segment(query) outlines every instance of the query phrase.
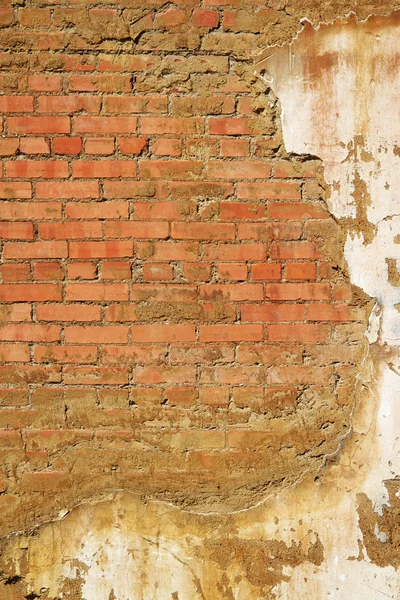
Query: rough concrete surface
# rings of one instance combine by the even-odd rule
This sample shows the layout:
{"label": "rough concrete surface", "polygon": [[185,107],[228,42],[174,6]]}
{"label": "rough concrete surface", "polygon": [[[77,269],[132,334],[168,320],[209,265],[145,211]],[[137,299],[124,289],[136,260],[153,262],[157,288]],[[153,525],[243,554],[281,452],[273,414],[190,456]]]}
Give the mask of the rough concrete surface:
{"label": "rough concrete surface", "polygon": [[0,600],[134,600],[379,599],[399,597],[400,394],[399,313],[400,297],[398,203],[400,147],[400,16],[394,3],[370,4],[204,0],[96,2],[45,0],[39,3],[4,3],[0,11],[0,85],[4,131],[0,146],[4,161],[0,190],[1,276],[0,378],[1,512]]}

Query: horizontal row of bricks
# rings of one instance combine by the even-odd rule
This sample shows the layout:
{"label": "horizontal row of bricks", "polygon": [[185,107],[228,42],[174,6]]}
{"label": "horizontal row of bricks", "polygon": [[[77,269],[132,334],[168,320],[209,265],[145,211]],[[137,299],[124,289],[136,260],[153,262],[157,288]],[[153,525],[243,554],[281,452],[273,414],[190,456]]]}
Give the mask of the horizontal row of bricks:
{"label": "horizontal row of bricks", "polygon": [[[129,179],[136,177],[137,173],[136,160],[76,160],[72,162],[61,160],[4,160],[5,172],[5,178],[16,179],[62,179],[66,179],[71,176],[76,179],[117,179],[121,177]],[[201,161],[175,160],[154,160],[140,159],[138,165],[139,176],[142,180],[151,179],[185,179],[192,180],[203,176],[210,179],[244,180],[265,179],[270,176],[270,166],[263,161],[211,161],[206,165]],[[268,180],[265,184],[259,183],[247,183],[239,182],[238,187],[238,198],[257,198],[256,192],[257,188],[263,188],[262,198],[273,199],[277,194],[281,194],[284,199],[300,199],[300,184],[296,182],[273,180]],[[278,191],[269,191],[271,187]]]}
{"label": "horizontal row of bricks", "polygon": [[[70,134],[71,130],[75,133],[107,134],[114,133],[131,134],[137,132],[144,135],[156,135],[175,134],[196,135],[208,133],[212,135],[243,136],[263,135],[263,129],[258,124],[258,120],[251,117],[207,117],[184,118],[145,116],[89,116],[85,115],[71,116],[47,116],[8,116],[3,119],[4,130],[10,134]],[[206,125],[208,121],[208,132]]]}
{"label": "horizontal row of bricks", "polygon": [[[63,265],[56,261],[47,261],[32,263],[8,263],[0,265],[0,282],[4,283],[36,281],[56,281],[81,279],[86,280],[131,280],[133,276],[138,280],[159,282],[166,281],[181,281],[182,277],[189,281],[210,281],[213,276],[213,262],[183,262],[177,273],[174,264],[156,263],[148,262],[142,265],[132,265],[127,261],[102,261],[98,266],[94,261],[84,262],[71,262],[66,265],[67,274],[64,273]],[[319,275],[322,279],[325,272],[325,262],[319,265],[315,262],[262,263],[254,264],[230,262],[217,264],[216,280],[221,281],[244,281],[248,279],[250,273],[253,280],[277,279],[292,280],[316,280],[318,275],[317,267],[320,266]]]}
{"label": "horizontal row of bricks", "polygon": [[[191,405],[227,408],[232,401],[235,407],[251,409],[258,403],[272,408],[278,396],[280,400],[277,407],[294,406],[298,395],[302,391],[303,385],[268,385],[258,382],[245,387],[236,382],[225,385],[214,382],[198,385],[177,384],[165,382],[155,386],[138,385],[126,387],[98,386],[71,388],[57,387],[55,383],[48,387],[33,384],[22,387],[18,385],[0,388],[0,401],[1,411],[10,409],[9,414],[12,414],[13,407],[26,411],[33,418],[25,423],[34,427],[37,423],[35,411],[47,404],[54,407],[53,413],[49,415],[50,422],[55,415],[58,421],[65,423],[65,410],[64,405],[84,412],[86,406],[100,411],[126,409],[135,410],[139,408],[167,406],[166,400],[169,406],[186,407]],[[346,367],[349,371],[354,367],[352,363],[340,370],[340,375],[347,385],[352,383],[350,377],[346,378]],[[326,393],[330,386],[322,388],[317,384],[311,389]],[[354,363],[358,353],[354,352],[347,358]],[[183,351],[178,346],[177,351]]]}
{"label": "horizontal row of bricks", "polygon": [[[201,138],[182,138],[158,137],[150,142],[148,137],[97,137],[63,136],[53,137],[50,145],[50,138],[35,136],[33,137],[4,137],[0,139],[0,156],[11,156],[16,154],[37,155],[76,155],[81,154],[105,156],[113,155],[115,151],[123,155],[129,155],[152,154],[156,156],[181,156],[185,149],[187,156],[197,155],[206,141]],[[217,157],[219,153],[221,157],[245,157],[250,156],[251,140],[243,139],[227,139],[223,138],[219,140],[207,140],[206,145],[210,156]],[[296,173],[291,165],[285,161],[274,161],[273,166],[273,176],[277,178],[291,175],[298,177],[303,174],[300,169]]]}
{"label": "horizontal row of bricks", "polygon": [[239,302],[243,301],[258,302],[265,300],[302,301],[329,301],[331,297],[331,288],[328,283],[320,282],[312,283],[306,282],[290,283],[251,283],[201,284],[197,287],[189,284],[132,284],[131,295],[129,283],[82,283],[78,282],[64,284],[42,283],[0,284],[0,300],[4,302],[31,302],[62,301],[64,286],[66,302],[81,301],[105,302],[116,301],[124,302],[130,300],[138,302],[150,301],[155,302],[196,302],[200,299],[212,302]]}
{"label": "horizontal row of bricks", "polygon": [[[173,112],[179,113],[180,118],[174,117],[152,117],[143,122],[144,126],[158,130],[151,133],[195,133],[198,126],[203,124],[202,118],[181,117],[182,109],[186,112],[191,110],[198,115],[207,115],[212,116],[216,106],[218,111],[227,114],[232,114],[237,109],[241,115],[249,113],[249,99],[245,97],[236,99],[230,95],[198,96],[134,95],[72,95],[54,95],[36,96],[16,95],[8,96],[3,94],[0,98],[0,112],[5,115],[12,114],[27,114],[31,117],[33,113],[65,114],[72,115],[78,112],[84,112],[90,115],[97,115],[101,114],[101,118],[92,119],[83,115],[75,117],[81,124],[103,124],[106,129],[119,123],[117,130],[126,122],[125,127],[136,127],[136,115],[149,114],[164,115],[168,113],[170,103]],[[225,126],[240,128],[242,132],[249,123],[249,117],[241,117],[242,121],[235,123],[238,117],[218,117],[219,121],[225,122]],[[48,76],[32,76],[31,80],[38,81],[40,77],[42,82],[52,80]],[[115,114],[126,114],[129,118],[125,117],[106,117]],[[60,121],[60,123],[69,123],[69,119]],[[38,122],[45,125],[42,117]],[[253,129],[249,135],[254,135]],[[61,133],[54,130],[52,133]],[[234,123],[229,123],[234,118]],[[214,127],[218,126],[216,121]]]}
{"label": "horizontal row of bricks", "polygon": [[[3,247],[3,258],[7,260],[12,259],[47,259],[68,258],[77,259],[134,257],[134,248],[139,259],[149,246],[135,244],[131,241],[121,241],[114,238],[130,238],[135,237],[132,233],[137,230],[137,239],[154,239],[157,234],[157,229],[161,230],[157,239],[162,239],[162,227],[152,223],[150,227],[150,231],[146,230],[146,225],[131,222],[130,224],[124,223],[115,227],[122,235],[109,235],[114,240],[104,241],[41,241],[17,242],[5,241]],[[171,237],[176,240],[195,239],[207,236],[212,240],[235,240],[235,225],[225,228],[221,225],[202,223],[190,227],[191,223],[183,222],[175,225],[174,233]],[[268,256],[273,260],[286,259],[313,259],[322,258],[321,254],[314,243],[306,241],[290,242],[273,242]],[[266,264],[255,269],[257,278],[271,280],[280,279],[280,273],[277,265]],[[257,239],[253,229],[248,226],[239,226],[237,240]],[[47,227],[43,225],[38,227],[50,237],[46,239],[53,239],[57,236],[51,236],[51,231],[56,231],[57,227]],[[188,250],[189,256],[181,260],[192,260],[200,257],[194,248]],[[17,232],[8,234],[12,239],[17,237],[18,227]],[[59,230],[62,236],[66,228],[61,226]],[[223,261],[224,248],[220,252]],[[171,247],[170,252],[179,250]],[[189,230],[185,236],[185,226]]]}
{"label": "horizontal row of bricks", "polygon": [[[222,342],[226,341],[235,342],[244,341],[299,342],[326,343],[330,337],[331,330],[328,325],[301,323],[279,324],[265,325],[261,324],[215,325],[199,325],[197,334],[195,326],[186,324],[134,325],[130,328],[120,325],[82,326],[75,325],[65,326],[63,333],[64,339],[67,344],[113,344],[117,343],[128,344],[130,332],[132,342],[173,342],[177,341],[186,342]],[[25,324],[9,324],[0,327],[0,341],[9,341],[56,342],[61,340],[61,326],[57,325]],[[54,355],[54,361],[58,353],[62,360],[63,352],[68,359],[68,349],[60,345],[56,350],[48,351]],[[14,349],[25,357],[29,357],[28,346]],[[342,316],[342,312],[338,311],[335,316],[341,316],[340,321],[345,320],[350,313],[346,306],[346,313]],[[4,345],[3,349],[11,356],[12,348]],[[84,352],[86,348],[81,348],[82,361],[85,360]],[[87,350],[89,355],[93,352],[92,348]],[[77,348],[72,348],[70,352],[75,353]],[[320,315],[317,320],[324,320]]]}
{"label": "horizontal row of bricks", "polygon": [[[14,365],[6,366],[0,366],[0,378],[2,384],[41,383],[58,383],[62,382],[66,385],[121,385],[144,384],[150,385],[166,383],[168,384],[197,383],[197,366],[137,366],[132,369],[128,367],[103,366],[88,366],[28,365],[19,365],[17,370]],[[249,385],[266,383],[274,385],[309,385],[313,384],[328,385],[330,380],[334,384],[333,378],[335,371],[333,367],[286,366],[267,367],[247,365],[245,366],[218,366],[212,367],[204,366],[200,367],[200,383],[209,384],[232,385],[242,385],[245,380]]]}
{"label": "horizontal row of bricks", "polygon": [[[180,7],[172,7],[168,10],[155,15],[149,19],[151,26],[157,29],[167,29],[191,23],[196,27],[214,28],[218,26],[222,15],[221,25],[225,28],[229,29],[235,26],[236,11],[230,9],[220,12],[216,9],[193,7],[200,2],[183,2],[187,9]],[[18,8],[4,7],[0,9],[0,22],[2,26],[11,25],[16,21],[22,26],[28,28],[46,28],[50,26],[61,27],[72,20],[82,18],[81,9],[74,7],[66,8],[57,6],[52,9],[46,7],[36,8]],[[124,18],[125,15],[115,8],[104,8],[98,7],[88,9],[88,17],[94,24],[103,22],[107,19],[111,20]],[[259,9],[259,16],[268,17],[275,14],[271,9]],[[204,6],[224,6],[227,2],[221,3],[209,0]],[[129,23],[130,11],[126,10],[126,18]]]}
{"label": "horizontal row of bricks", "polygon": [[86,363],[96,362],[100,350],[103,363],[119,365],[121,360],[127,365],[133,366],[137,365],[160,364],[166,360],[170,366],[181,364],[217,365],[229,363],[275,365],[302,365],[307,352],[313,357],[314,362],[321,366],[330,363],[342,355],[344,364],[354,362],[359,352],[359,346],[355,345],[344,351],[334,344],[318,344],[315,349],[308,346],[296,345],[281,345],[234,343],[226,343],[219,340],[214,346],[207,343],[193,345],[189,343],[153,343],[145,345],[134,343],[128,346],[112,344],[108,339],[103,346],[102,340],[95,340],[102,346],[90,345],[94,339],[82,340],[78,338],[79,345],[32,345],[21,343],[0,344],[0,356],[5,359],[4,362],[30,362],[31,352],[35,362]]}
{"label": "horizontal row of bricks", "polygon": [[[178,199],[189,199],[201,195],[207,195],[212,197],[226,197],[234,194],[234,187],[233,183],[218,181],[173,181],[169,178],[163,181],[130,180],[118,181],[102,181],[103,192],[100,193],[99,182],[89,180],[83,181],[78,180],[60,181],[35,181],[35,197],[39,199],[93,199],[101,197],[121,199],[148,198],[166,198],[170,195]],[[239,197],[245,200],[299,200],[301,195],[301,184],[296,182],[275,180],[260,182],[238,182],[238,189]],[[32,198],[32,183],[21,181],[1,181],[0,186],[0,198],[27,199]],[[157,169],[168,169],[172,164],[172,174],[174,168],[181,163],[184,167],[187,161],[146,161],[151,164],[158,165]],[[33,172],[32,179],[39,178],[40,172],[37,168],[37,162],[46,165],[46,161],[12,161],[22,165],[26,162]],[[121,161],[79,161],[86,164],[94,163],[101,166],[103,162],[107,162],[112,168],[112,163]],[[203,189],[209,192],[202,194]],[[53,164],[61,161],[52,161]],[[124,161],[130,164],[132,161]]]}

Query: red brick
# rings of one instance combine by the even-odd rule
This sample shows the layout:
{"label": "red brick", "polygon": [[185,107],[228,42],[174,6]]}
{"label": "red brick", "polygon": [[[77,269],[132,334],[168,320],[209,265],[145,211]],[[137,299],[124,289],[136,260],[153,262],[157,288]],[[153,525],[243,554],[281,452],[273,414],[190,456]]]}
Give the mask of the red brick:
{"label": "red brick", "polygon": [[172,280],[174,275],[173,271],[173,267],[170,265],[160,264],[148,263],[143,265],[143,276],[145,280],[150,281],[163,281]]}
{"label": "red brick", "polygon": [[188,222],[176,222],[171,224],[171,237],[174,239],[182,239],[227,240],[235,238],[235,225],[226,223],[223,224],[206,222],[202,223]]}
{"label": "red brick", "polygon": [[298,304],[266,304],[256,305],[246,304],[241,306],[241,320],[253,322],[256,321],[268,322],[291,321],[303,321],[305,316],[305,309],[304,305]]}
{"label": "red brick", "polygon": [[41,9],[30,9],[25,8],[20,10],[19,16],[21,25],[28,27],[46,27],[50,25],[51,17],[50,10],[49,8]]}
{"label": "red brick", "polygon": [[112,155],[114,152],[114,138],[90,138],[86,140],[85,146],[85,150],[86,154],[93,155]]}
{"label": "red brick", "polygon": [[[28,344],[0,344],[0,360],[2,363],[13,362],[30,362],[30,350]],[[4,432],[0,432],[0,446],[2,444],[1,434]],[[1,333],[1,327],[0,329],[0,335]]]}
{"label": "red brick", "polygon": [[204,119],[200,118],[182,118],[160,117],[141,117],[141,123],[140,130],[142,134],[156,134],[160,135],[165,134],[199,134],[204,133]]}
{"label": "red brick", "polygon": [[248,273],[247,265],[242,263],[220,263],[218,266],[218,279],[223,280],[228,280],[243,281],[247,279]]}
{"label": "red brick", "polygon": [[101,268],[101,279],[123,280],[127,279],[131,279],[132,276],[130,263],[126,261],[122,262],[118,262],[114,261],[109,262],[103,261]]}
{"label": "red brick", "polygon": [[[151,71],[160,65],[160,59],[158,56],[150,55],[132,55],[126,53],[118,55],[99,54],[98,71],[104,71],[121,72],[125,71],[129,72],[136,71],[140,72],[145,71]],[[125,111],[117,111],[121,113]]]}
{"label": "red brick", "polygon": [[212,245],[213,244],[205,246],[204,257],[205,260],[232,261],[253,261],[266,260],[267,245],[263,244],[228,244]]}
{"label": "red brick", "polygon": [[281,280],[281,265],[277,263],[262,263],[258,264],[252,265],[251,270],[251,275],[253,280]]}
{"label": "red brick", "polygon": [[34,108],[33,102],[34,98],[33,96],[5,96],[1,95],[0,98],[0,113],[20,113],[33,112]]}
{"label": "red brick", "polygon": [[174,27],[187,23],[188,19],[188,15],[186,11],[182,9],[176,8],[170,8],[167,10],[157,15],[154,24],[156,29],[163,29],[167,28]]}
{"label": "red brick", "polygon": [[198,8],[193,11],[192,18],[193,25],[196,27],[217,27],[219,23],[219,12],[212,10],[206,10]]}
{"label": "red brick", "polygon": [[272,367],[268,374],[268,383],[275,384],[285,384],[302,385],[319,384],[328,385],[330,379],[333,373],[333,369],[330,367],[319,367],[297,366],[283,366],[281,367]]}
{"label": "red brick", "polygon": [[273,324],[267,326],[267,332],[268,340],[272,342],[303,342],[326,343],[330,334],[330,328],[322,325],[296,324],[290,323],[292,324]]}
{"label": "red brick", "polygon": [[303,262],[301,263],[286,263],[285,271],[285,275],[286,279],[295,280],[316,280],[316,263],[310,262]]}
{"label": "red brick", "polygon": [[127,284],[123,283],[114,284],[106,283],[70,283],[66,285],[66,301],[94,301],[105,302],[114,300],[123,301],[127,301],[129,298],[129,288]]}
{"label": "red brick", "polygon": [[171,384],[178,383],[195,383],[196,371],[195,367],[185,366],[151,366],[147,367],[136,367],[134,377],[136,383],[152,384],[165,383]]}
{"label": "red brick", "polygon": [[169,342],[185,342],[196,341],[195,325],[135,325],[130,328],[133,342],[150,342],[154,343]]}
{"label": "red brick", "polygon": [[68,248],[66,242],[52,242],[30,242],[26,243],[22,242],[11,242],[5,243],[3,254],[4,258],[10,259],[15,258],[19,259],[28,258],[66,258],[68,255]]}
{"label": "red brick", "polygon": [[109,258],[128,257],[133,256],[133,243],[128,241],[113,241],[103,242],[70,242],[70,252],[69,254],[71,258]]}
{"label": "red brick", "polygon": [[283,283],[279,284],[266,284],[266,297],[273,300],[329,300],[329,290],[330,292],[329,284],[325,283]]}
{"label": "red brick", "polygon": [[219,135],[252,135],[256,132],[251,125],[255,122],[251,119],[247,118],[239,118],[235,117],[233,118],[222,117],[218,118],[210,118],[209,129],[210,134]]}
{"label": "red brick", "polygon": [[319,303],[315,304],[311,304],[307,305],[307,320],[312,321],[355,321],[363,319],[361,310],[355,307],[349,306],[345,304],[326,304]]}
{"label": "red brick", "polygon": [[68,279],[85,279],[89,280],[97,278],[96,268],[96,264],[93,262],[69,262],[67,266]]}
{"label": "red brick", "polygon": [[[32,321],[32,312],[30,304],[23,303],[19,303],[15,304],[8,304],[0,307],[0,321],[5,322],[27,322]],[[1,291],[0,290],[0,295],[3,295]]]}
{"label": "red brick", "polygon": [[105,227],[106,237],[115,238],[167,238],[169,234],[169,224],[166,222],[161,222],[129,221],[131,222],[123,221],[108,221]]}
{"label": "red brick", "polygon": [[165,345],[161,346],[159,345],[143,346],[130,344],[129,346],[117,346],[107,345],[102,348],[103,364],[126,364],[130,363],[135,365],[140,364],[152,364],[162,362],[165,358],[168,347]]}
{"label": "red brick", "polygon": [[19,239],[32,240],[34,236],[33,229],[33,224],[29,222],[0,222],[0,238],[5,239]]}
{"label": "red brick", "polygon": [[224,366],[202,367],[201,371],[200,382],[203,383],[237,385],[261,384],[265,382],[265,368],[258,366]]}
{"label": "red brick", "polygon": [[131,75],[123,75],[98,74],[94,75],[71,75],[69,79],[69,91],[88,92],[128,92],[132,92],[132,79]]}
{"label": "red brick", "polygon": [[57,92],[61,91],[62,87],[62,80],[60,75],[29,75],[28,78],[28,85],[29,89],[36,91],[43,92]]}
{"label": "red brick", "polygon": [[293,222],[288,222],[284,223],[280,222],[278,225],[276,221],[271,223],[271,235],[272,239],[293,240],[297,240],[301,238],[303,233],[303,223]]}
{"label": "red brick", "polygon": [[78,133],[93,133],[98,134],[121,133],[135,133],[137,126],[137,117],[127,116],[74,116],[74,131]]}
{"label": "red brick", "polygon": [[32,188],[31,183],[25,182],[0,182],[0,198],[5,199],[19,198],[20,199],[30,199],[32,196]]}
{"label": "red brick", "polygon": [[175,387],[171,388],[167,388],[165,392],[168,404],[168,406],[174,407],[175,406],[187,407],[192,406],[197,403],[197,395],[195,387]]}
{"label": "red brick", "polygon": [[170,284],[134,284],[132,287],[132,299],[139,302],[142,301],[177,302],[188,302],[197,300],[197,291],[195,285],[179,284],[174,285]]}
{"label": "red brick", "polygon": [[[168,109],[168,96],[157,96],[153,97],[145,95],[147,96],[108,96],[104,97],[104,109],[106,113],[166,113]],[[149,55],[140,55],[140,60],[145,62],[149,60]]]}
{"label": "red brick", "polygon": [[260,241],[265,240],[270,240],[272,232],[271,224],[267,222],[260,222],[256,223],[239,223],[238,228],[238,239],[241,240],[255,239]]}
{"label": "red brick", "polygon": [[48,281],[59,281],[63,280],[64,276],[63,270],[61,265],[57,262],[44,262],[34,264],[33,269],[33,275],[35,280]]}
{"label": "red brick", "polygon": [[61,340],[61,327],[57,325],[20,324],[12,324],[8,325],[0,326],[0,340],[5,341],[19,341],[26,342],[24,341],[41,342],[56,342]]}
{"label": "red brick", "polygon": [[209,161],[207,169],[207,176],[211,178],[222,179],[234,179],[232,180],[246,179],[269,178],[271,170],[269,164],[262,161],[233,161]]}
{"label": "red brick", "polygon": [[0,202],[0,219],[24,220],[27,219],[41,220],[61,218],[61,203],[49,202],[16,202]]}
{"label": "red brick", "polygon": [[22,161],[6,161],[6,176],[12,178],[64,178],[68,177],[68,163],[65,161],[45,161],[26,160]]}
{"label": "red brick", "polygon": [[131,304],[124,304],[121,303],[105,307],[105,321],[110,322],[131,322],[136,321],[136,314],[135,305]]}
{"label": "red brick", "polygon": [[20,149],[21,153],[28,154],[50,154],[50,144],[47,138],[41,137],[29,137],[27,138],[20,138]]}
{"label": "red brick", "polygon": [[161,156],[181,156],[182,152],[182,140],[178,139],[170,138],[158,138],[152,145],[152,151],[154,155]]}
{"label": "red brick", "polygon": [[71,239],[102,238],[102,226],[101,222],[95,221],[80,221],[78,222],[50,223],[39,223],[38,230],[39,235],[42,239],[53,240],[63,239],[64,240]]}
{"label": "red brick", "polygon": [[89,161],[77,161],[72,163],[72,169],[73,177],[78,178],[105,178],[134,177],[136,176],[136,163],[132,161],[125,161],[111,160],[109,161],[103,160]]}
{"label": "red brick", "polygon": [[274,200],[279,199],[294,199],[292,200],[300,199],[301,194],[300,191],[300,183],[295,182],[269,181],[271,182],[240,182],[238,185],[238,197],[245,199],[270,199]]}
{"label": "red brick", "polygon": [[185,278],[191,281],[209,281],[211,278],[211,264],[203,262],[191,262],[183,264],[183,274]]}
{"label": "red brick", "polygon": [[123,367],[99,367],[93,366],[87,367],[69,366],[63,368],[64,374],[64,383],[67,385],[128,385],[129,373],[127,368]]}
{"label": "red brick", "polygon": [[196,260],[199,256],[199,244],[194,242],[190,243],[184,242],[138,242],[135,244],[138,257],[142,259],[149,259],[159,261],[169,261],[192,260]]}
{"label": "red brick", "polygon": [[27,281],[30,276],[30,264],[20,264],[12,263],[10,264],[4,264],[0,266],[0,270],[1,278],[3,283],[10,282],[23,281]]}
{"label": "red brick", "polygon": [[34,351],[34,358],[35,362],[42,363],[71,364],[69,363],[84,364],[96,363],[97,359],[97,348],[93,346],[35,346]]}
{"label": "red brick", "polygon": [[177,199],[191,199],[200,196],[216,197],[220,198],[221,197],[225,198],[230,196],[234,193],[233,183],[227,182],[214,182],[204,181],[188,182],[171,182],[171,196]]}
{"label": "red brick", "polygon": [[120,326],[109,326],[101,325],[99,326],[65,326],[64,333],[66,343],[77,344],[75,343],[88,344],[128,343],[128,327]]}
{"label": "red brick", "polygon": [[209,343],[203,344],[196,343],[195,345],[191,344],[183,344],[171,345],[170,350],[170,359],[172,363],[196,364],[197,363],[212,363],[210,364],[233,362],[234,360],[234,345],[210,345]]}
{"label": "red brick", "polygon": [[81,152],[82,146],[82,139],[79,137],[56,137],[53,141],[53,151],[55,154],[66,155],[77,155]]}
{"label": "red brick", "polygon": [[[63,113],[70,114],[75,112],[82,111],[95,114],[100,112],[101,102],[101,97],[93,96],[87,96],[71,95],[69,96],[43,96],[38,98],[38,112],[53,113]],[[33,110],[33,98],[30,99],[32,106],[31,110]],[[25,110],[21,111],[19,110],[16,112],[28,112]],[[0,109],[1,107],[1,100],[0,102]]]}
{"label": "red brick", "polygon": [[0,139],[0,156],[10,156],[16,154],[17,151],[19,147],[19,143],[20,143],[18,138],[4,138]]}
{"label": "red brick", "polygon": [[200,326],[200,341],[205,342],[220,342],[261,341],[263,338],[263,329],[262,325],[212,325],[210,326]]}
{"label": "red brick", "polygon": [[135,219],[152,219],[183,220],[187,219],[188,210],[195,210],[195,202],[190,202],[184,203],[172,201],[173,202],[155,202],[152,201],[148,202],[134,202],[134,215]]}
{"label": "red brick", "polygon": [[201,176],[203,166],[203,162],[189,161],[155,161],[143,160],[140,162],[139,169],[140,177],[144,179],[155,179],[159,178],[164,179],[186,179],[190,180]]}
{"label": "red brick", "polygon": [[6,284],[0,285],[0,300],[4,302],[17,302],[56,301],[60,301],[62,297],[61,290],[59,286],[52,284],[40,284],[36,283],[34,284]]}
{"label": "red brick", "polygon": [[80,182],[76,181],[66,181],[64,182],[38,182],[36,185],[36,194],[38,198],[46,199],[79,198],[77,199],[94,198],[99,197],[99,186],[97,182],[91,181]]}
{"label": "red brick", "polygon": [[90,201],[92,202],[70,202],[66,204],[65,213],[68,218],[73,219],[109,219],[128,218],[128,202],[110,202],[106,201],[96,202]]}
{"label": "red brick", "polygon": [[315,259],[322,256],[320,251],[319,251],[314,243],[306,241],[289,241],[283,242],[275,242],[272,246],[270,256],[274,259]]}
{"label": "red brick", "polygon": [[128,155],[132,154],[133,155],[137,155],[141,154],[143,150],[147,147],[148,140],[147,138],[121,137],[119,140],[119,147],[122,154]]}
{"label": "red brick", "polygon": [[269,344],[256,344],[246,345],[242,344],[238,347],[237,356],[238,363],[258,364],[260,363],[268,366],[277,365],[284,365],[286,366],[295,364],[299,365],[303,363],[303,347],[294,345],[284,346],[280,345],[278,346]]}
{"label": "red brick", "polygon": [[166,183],[162,182],[132,181],[105,182],[103,184],[105,198],[133,198],[140,197],[165,198],[168,194],[168,189]]}
{"label": "red brick", "polygon": [[56,133],[70,133],[71,126],[69,117],[56,117],[50,116],[42,117],[24,116],[22,117],[8,117],[7,120],[8,132],[16,134],[36,134],[45,133],[49,134]]}
{"label": "red brick", "polygon": [[268,217],[274,219],[292,219],[296,220],[313,219],[324,219],[331,218],[329,212],[324,209],[320,204],[314,203],[287,202],[289,203],[276,202],[268,203],[267,212]]}
{"label": "red brick", "polygon": [[239,283],[237,284],[205,284],[200,286],[200,297],[207,300],[215,301],[223,299],[231,301],[242,301],[246,300],[255,301],[263,300],[264,293],[262,284],[255,284]]}
{"label": "red brick", "polygon": [[80,322],[86,322],[99,321],[101,316],[101,310],[99,306],[95,306],[78,304],[70,304],[66,305],[62,304],[38,304],[36,308],[36,313],[38,321],[50,321],[69,322],[73,321]]}
{"label": "red brick", "polygon": [[242,157],[250,155],[250,145],[249,140],[243,139],[221,139],[220,153],[222,157]]}

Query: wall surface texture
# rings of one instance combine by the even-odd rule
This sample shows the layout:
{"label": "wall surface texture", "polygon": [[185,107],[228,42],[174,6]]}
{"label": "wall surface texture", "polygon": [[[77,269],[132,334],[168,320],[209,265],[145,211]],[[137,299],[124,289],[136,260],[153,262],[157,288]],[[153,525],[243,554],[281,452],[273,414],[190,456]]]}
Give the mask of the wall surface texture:
{"label": "wall surface texture", "polygon": [[0,158],[0,600],[300,600],[400,598],[400,356],[400,15],[395,4],[276,0],[121,0],[2,0],[0,7]]}

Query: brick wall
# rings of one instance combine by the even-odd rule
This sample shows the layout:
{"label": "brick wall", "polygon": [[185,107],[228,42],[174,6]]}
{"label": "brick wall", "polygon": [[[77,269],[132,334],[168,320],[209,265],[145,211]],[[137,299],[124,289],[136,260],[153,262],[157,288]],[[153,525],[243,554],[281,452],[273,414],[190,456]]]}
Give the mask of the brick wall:
{"label": "brick wall", "polygon": [[324,454],[336,451],[339,436],[348,432],[355,383],[352,372],[364,353],[365,298],[350,285],[325,243],[339,232],[324,204],[319,161],[287,155],[282,146],[276,100],[255,77],[252,55],[265,34],[272,41],[281,13],[263,8],[265,2],[246,2],[240,9],[222,0],[181,0],[174,5],[162,1],[119,3],[113,8],[88,8],[84,5],[48,0],[22,7],[5,2],[0,10],[0,109],[2,113],[0,208],[1,263],[0,268],[0,419],[1,487],[0,506],[25,522],[75,500],[120,487],[194,506],[210,502],[235,507],[249,503],[272,486],[286,485],[318,467]]}

